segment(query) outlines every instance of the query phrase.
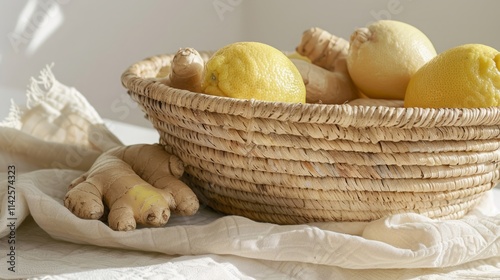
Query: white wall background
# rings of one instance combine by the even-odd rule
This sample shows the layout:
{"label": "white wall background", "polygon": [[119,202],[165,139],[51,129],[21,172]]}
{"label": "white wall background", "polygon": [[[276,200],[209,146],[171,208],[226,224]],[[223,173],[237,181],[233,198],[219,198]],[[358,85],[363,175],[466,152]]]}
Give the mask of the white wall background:
{"label": "white wall background", "polygon": [[490,0],[467,1],[463,0],[354,0],[323,1],[319,0],[183,0],[149,1],[129,0],[0,0],[0,118],[5,117],[10,97],[21,101],[30,78],[37,75],[44,66],[53,62],[55,76],[63,83],[74,87],[84,94],[103,117],[145,126],[150,126],[137,106],[128,97],[120,82],[120,75],[129,65],[148,56],[163,53],[171,53],[182,47],[193,47],[199,50],[213,50],[235,41],[260,41],[284,50],[293,50],[299,41],[303,31],[315,25],[347,39],[353,30],[378,19],[392,19],[404,21],[421,29],[433,42],[438,52],[463,43],[482,43],[500,50],[500,36],[498,36],[500,1]]}

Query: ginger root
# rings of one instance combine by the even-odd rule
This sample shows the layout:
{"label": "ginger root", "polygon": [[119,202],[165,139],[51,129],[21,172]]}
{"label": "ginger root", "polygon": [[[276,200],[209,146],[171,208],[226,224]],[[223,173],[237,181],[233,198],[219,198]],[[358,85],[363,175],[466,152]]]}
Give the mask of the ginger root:
{"label": "ginger root", "polygon": [[100,155],[89,170],[73,181],[70,185],[64,201],[65,206],[78,217],[85,219],[100,219],[104,214],[105,206],[110,209],[107,219],[109,225],[113,230],[126,231],[135,229],[137,224],[156,227],[165,225],[170,217],[171,211],[180,215],[191,215],[197,212],[200,203],[192,190],[179,179],[184,171],[183,163],[179,158],[169,153],[160,145],[138,144],[140,145],[121,146],[115,147]]}
{"label": "ginger root", "polygon": [[342,72],[347,73],[347,65],[346,60],[349,48],[349,41],[343,38],[335,36],[324,30],[317,27],[313,27],[303,32],[301,41],[296,48],[297,53],[310,59],[312,63],[330,71]]}
{"label": "ginger root", "polygon": [[306,102],[309,103],[332,104],[342,104],[351,100],[358,98],[358,92],[350,77],[341,72],[332,72],[306,61],[298,59],[291,59],[299,71],[306,87]]}
{"label": "ginger root", "polygon": [[349,47],[349,42],[322,29],[315,27],[303,32],[301,41],[296,48],[297,53],[309,59],[311,63],[301,60],[291,58],[301,74],[306,87],[306,103],[341,104],[359,97],[359,93],[351,78],[347,69],[347,58]]}
{"label": "ginger root", "polygon": [[160,79],[160,82],[168,86],[179,89],[188,90],[194,92],[201,92],[201,84],[203,77],[205,63],[203,57],[199,53],[199,52],[192,48],[180,48],[172,59],[170,67],[170,72],[164,77]]}

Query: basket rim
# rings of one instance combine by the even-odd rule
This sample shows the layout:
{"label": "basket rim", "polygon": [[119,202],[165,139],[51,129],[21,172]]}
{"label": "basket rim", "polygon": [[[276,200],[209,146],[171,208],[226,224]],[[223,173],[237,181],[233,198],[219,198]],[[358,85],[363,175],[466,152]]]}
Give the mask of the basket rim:
{"label": "basket rim", "polygon": [[[423,127],[476,126],[495,126],[500,125],[500,107],[476,108],[401,108],[371,105],[329,104],[292,103],[262,101],[253,99],[240,99],[216,96],[173,88],[160,83],[156,77],[156,73],[163,67],[169,65],[173,54],[161,54],[148,57],[129,66],[121,75],[121,83],[127,91],[148,99],[170,105],[215,113],[239,116],[250,119],[255,118],[271,119],[290,122],[316,124],[332,124],[347,127],[398,127],[402,128]],[[211,52],[199,52],[206,55]]]}

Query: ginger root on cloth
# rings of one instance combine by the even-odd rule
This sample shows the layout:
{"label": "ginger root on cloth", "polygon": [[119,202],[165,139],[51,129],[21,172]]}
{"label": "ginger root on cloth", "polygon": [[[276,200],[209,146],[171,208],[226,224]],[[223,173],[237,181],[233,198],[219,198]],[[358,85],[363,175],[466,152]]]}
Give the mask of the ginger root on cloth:
{"label": "ginger root on cloth", "polygon": [[179,89],[188,90],[194,92],[201,92],[201,84],[203,77],[205,63],[203,57],[199,53],[199,52],[192,48],[180,48],[171,60],[170,71],[167,76],[160,79],[160,82],[168,86]]}
{"label": "ginger root on cloth", "polygon": [[296,48],[297,53],[310,59],[312,63],[330,71],[347,72],[347,65],[346,60],[349,48],[349,41],[343,38],[330,34],[329,32],[317,27],[313,27],[303,32],[301,41]]}
{"label": "ginger root on cloth", "polygon": [[138,145],[120,146],[111,149],[100,155],[89,170],[73,181],[70,185],[64,201],[65,206],[78,217],[85,219],[99,219],[104,215],[105,206],[109,208],[108,221],[110,227],[115,230],[126,231],[135,229],[137,224],[148,226],[159,227],[165,225],[170,217],[171,211],[180,215],[191,215],[197,212],[200,203],[192,190],[179,179],[184,171],[183,163],[179,158],[167,152],[160,144],[138,144]]}

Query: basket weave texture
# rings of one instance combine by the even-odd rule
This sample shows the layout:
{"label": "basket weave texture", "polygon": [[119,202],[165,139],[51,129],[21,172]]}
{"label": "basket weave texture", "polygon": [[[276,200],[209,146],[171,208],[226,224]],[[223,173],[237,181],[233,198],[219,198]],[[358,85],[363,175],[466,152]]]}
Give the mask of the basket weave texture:
{"label": "basket weave texture", "polygon": [[160,134],[160,143],[184,161],[186,168],[185,178],[203,202],[223,213],[245,216],[254,220],[282,224],[293,224],[324,221],[369,221],[396,213],[413,212],[437,219],[453,219],[462,217],[477,203],[484,193],[499,182],[500,138],[500,108],[456,109],[401,108],[384,106],[367,106],[276,103],[218,97],[168,87],[154,79],[161,69],[169,65],[173,55],[160,55],[148,58],[132,65],[122,75],[122,83],[132,98],[140,104],[147,117]]}

